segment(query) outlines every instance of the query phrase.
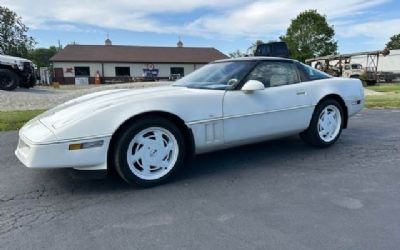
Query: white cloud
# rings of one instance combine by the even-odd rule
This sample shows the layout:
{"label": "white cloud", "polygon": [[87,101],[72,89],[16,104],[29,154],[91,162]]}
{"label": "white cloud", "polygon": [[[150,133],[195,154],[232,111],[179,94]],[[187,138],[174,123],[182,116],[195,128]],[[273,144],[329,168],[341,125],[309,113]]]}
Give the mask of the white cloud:
{"label": "white cloud", "polygon": [[68,0],[70,1],[54,0],[3,0],[2,4],[16,11],[24,19],[25,23],[33,29],[40,29],[46,26],[50,22],[54,21],[61,22],[70,22],[87,24],[101,27],[125,29],[135,31],[151,31],[160,32],[165,25],[159,20],[154,20],[154,17],[150,18],[149,15],[160,13],[173,13],[186,12],[201,8],[217,9],[226,6],[233,6],[246,1],[234,0],[215,1],[211,0],[165,0],[161,1],[131,0],[104,0],[98,1],[92,0]]}
{"label": "white cloud", "polygon": [[[125,29],[131,31],[186,34],[197,36],[216,37],[220,39],[247,38],[263,38],[268,37],[275,38],[284,33],[290,22],[299,12],[309,9],[316,9],[319,13],[328,15],[330,23],[334,23],[338,35],[344,37],[364,36],[376,38],[382,37],[386,38],[390,35],[399,32],[400,19],[381,21],[367,21],[361,24],[357,17],[364,16],[376,6],[389,2],[390,0],[299,0],[217,0],[164,0],[160,1],[144,0],[103,0],[99,1],[89,0],[2,0],[2,4],[14,10],[23,17],[25,23],[33,29],[54,29],[81,32],[88,31],[84,28],[80,28],[80,24],[89,25],[102,28],[117,29]],[[198,18],[190,20],[186,23],[181,24],[166,22],[160,18],[156,18],[159,13],[165,14],[186,13],[200,8],[204,14]]]}
{"label": "white cloud", "polygon": [[340,18],[357,15],[374,6],[387,2],[387,0],[372,0],[368,1],[362,0],[333,1],[317,0],[303,0],[303,1],[289,0],[283,1],[275,0],[269,1],[256,1],[241,8],[230,11],[220,16],[206,16],[192,22],[188,27],[190,29],[216,34],[228,35],[257,36],[264,36],[270,33],[282,32],[287,28],[291,20],[299,14],[299,12],[310,9],[316,9],[319,13],[327,15],[330,20],[336,20]]}
{"label": "white cloud", "polygon": [[395,19],[379,21],[371,21],[350,25],[346,25],[345,27],[341,26],[338,27],[338,35],[345,37],[358,37],[360,36],[372,38],[382,38],[386,39],[394,34],[400,33],[400,17],[399,19]]}
{"label": "white cloud", "polygon": [[338,36],[343,39],[351,39],[354,41],[353,44],[347,44],[348,50],[351,51],[357,51],[361,47],[367,50],[378,50],[383,49],[385,45],[394,34],[400,34],[400,20],[398,17],[397,19],[385,20],[381,21],[377,20],[354,24],[340,25],[336,27],[336,31]]}

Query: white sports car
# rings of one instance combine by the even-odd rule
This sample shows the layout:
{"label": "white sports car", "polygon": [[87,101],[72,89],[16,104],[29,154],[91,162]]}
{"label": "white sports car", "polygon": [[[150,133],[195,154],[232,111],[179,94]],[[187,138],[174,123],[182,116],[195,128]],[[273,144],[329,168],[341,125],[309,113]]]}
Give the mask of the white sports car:
{"label": "white sports car", "polygon": [[29,168],[73,168],[81,170],[115,170],[127,182],[138,185],[147,186],[159,183],[169,178],[183,166],[186,159],[192,155],[299,133],[303,140],[316,147],[326,147],[335,143],[343,129],[347,127],[348,119],[362,109],[364,104],[363,84],[357,79],[334,78],[299,62],[287,59],[260,57],[248,57],[216,61],[205,66],[176,82],[172,86],[135,90],[112,90],[99,92],[74,99],[46,112],[27,123],[19,132],[20,138],[18,147],[15,152],[20,161]]}

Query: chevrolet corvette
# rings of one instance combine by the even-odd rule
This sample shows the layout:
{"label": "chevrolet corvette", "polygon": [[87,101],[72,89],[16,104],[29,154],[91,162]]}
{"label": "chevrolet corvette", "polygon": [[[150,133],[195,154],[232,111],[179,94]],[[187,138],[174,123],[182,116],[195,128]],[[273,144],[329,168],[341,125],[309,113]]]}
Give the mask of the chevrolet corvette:
{"label": "chevrolet corvette", "polygon": [[241,145],[297,134],[307,143],[313,146],[323,148],[333,145],[339,138],[343,129],[347,127],[349,118],[361,110],[364,105],[364,91],[361,81],[357,79],[334,78],[305,64],[289,59],[265,57],[246,57],[215,61],[197,70],[169,86],[136,90],[120,89],[97,92],[74,99],[45,112],[24,125],[19,132],[19,141],[15,154],[24,165],[30,168],[72,168],[82,170],[113,170],[129,183],[141,186],[151,186],[167,180],[181,169],[190,157],[194,155]]}

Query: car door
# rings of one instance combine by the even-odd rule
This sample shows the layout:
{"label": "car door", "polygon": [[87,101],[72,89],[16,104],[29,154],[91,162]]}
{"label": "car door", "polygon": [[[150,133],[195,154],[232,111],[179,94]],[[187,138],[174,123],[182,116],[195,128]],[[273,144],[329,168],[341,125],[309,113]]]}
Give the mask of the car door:
{"label": "car door", "polygon": [[311,101],[307,99],[307,90],[302,86],[296,65],[290,61],[267,60],[259,63],[248,76],[244,81],[253,80],[261,81],[264,85],[265,89],[249,93],[239,90],[235,90],[227,91],[224,96],[223,105],[224,135],[225,143],[230,144],[239,144],[267,139],[293,133],[299,132],[308,127],[309,119],[313,110],[311,105]]}

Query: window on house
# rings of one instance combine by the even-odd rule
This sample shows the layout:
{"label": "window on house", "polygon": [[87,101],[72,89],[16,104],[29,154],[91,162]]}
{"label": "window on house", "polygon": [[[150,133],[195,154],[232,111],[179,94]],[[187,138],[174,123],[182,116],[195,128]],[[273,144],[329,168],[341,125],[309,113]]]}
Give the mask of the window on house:
{"label": "window on house", "polygon": [[182,67],[171,67],[170,69],[170,73],[171,75],[175,75],[179,74],[181,78],[182,77],[184,76],[184,68]]}
{"label": "window on house", "polygon": [[115,72],[116,76],[130,76],[130,67],[115,67]]}
{"label": "window on house", "polygon": [[90,76],[90,67],[74,67],[75,75],[76,76]]}

